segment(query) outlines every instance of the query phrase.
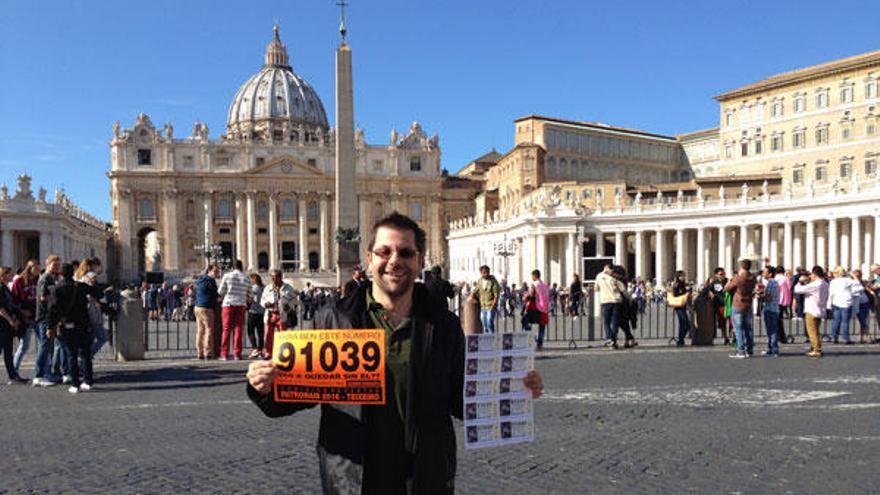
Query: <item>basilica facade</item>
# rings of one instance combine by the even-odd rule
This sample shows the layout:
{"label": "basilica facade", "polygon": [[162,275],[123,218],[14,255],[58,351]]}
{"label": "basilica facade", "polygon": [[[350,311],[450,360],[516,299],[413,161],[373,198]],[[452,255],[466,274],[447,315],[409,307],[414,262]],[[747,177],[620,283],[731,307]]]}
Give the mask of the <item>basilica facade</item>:
{"label": "basilica facade", "polygon": [[[282,43],[276,26],[273,39],[267,45],[262,68],[241,85],[230,103],[225,131],[213,140],[206,124],[195,122],[189,135],[179,136],[170,122],[158,128],[145,113],[138,116],[129,128],[114,124],[111,145],[111,189],[113,222],[117,237],[121,279],[132,280],[147,271],[162,271],[169,277],[185,277],[204,269],[206,249],[218,245],[226,259],[241,259],[248,270],[264,272],[271,268],[282,268],[292,278],[330,284],[337,257],[334,219],[335,129],[329,125],[319,93],[292,69],[286,46]],[[455,211],[445,211],[443,202],[469,208],[473,188],[441,174],[439,136],[428,136],[417,121],[405,133],[394,130],[383,144],[368,144],[361,129],[355,135],[357,210],[360,239],[368,239],[373,221],[395,210],[415,218],[428,234],[427,262],[446,264],[445,234]],[[146,248],[156,245],[155,253]]]}
{"label": "basilica facade", "polygon": [[675,270],[686,270],[689,280],[704,281],[716,266],[731,272],[737,259],[750,258],[789,268],[818,265],[867,270],[870,264],[880,262],[880,129],[877,122],[880,99],[880,52],[873,52],[777,75],[716,96],[719,107],[719,127],[677,136],[665,136],[591,122],[578,122],[531,115],[515,121],[515,147],[506,153],[486,155],[463,169],[462,174],[483,183],[473,216],[451,222],[448,239],[451,279],[462,281],[475,279],[479,265],[488,265],[515,284],[528,279],[528,273],[537,267],[550,282],[567,283],[575,272],[590,280],[593,268],[609,261],[625,266],[633,276],[656,281],[670,281]]}

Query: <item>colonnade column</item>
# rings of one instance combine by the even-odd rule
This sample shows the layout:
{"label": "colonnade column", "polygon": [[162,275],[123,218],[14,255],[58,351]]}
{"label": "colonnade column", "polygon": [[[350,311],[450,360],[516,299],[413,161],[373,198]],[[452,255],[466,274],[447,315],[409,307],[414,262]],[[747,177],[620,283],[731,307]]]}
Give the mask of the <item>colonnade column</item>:
{"label": "colonnade column", "polygon": [[851,251],[850,247],[851,243],[850,236],[850,230],[845,227],[847,226],[843,223],[838,226],[839,242],[838,250],[839,264],[846,269],[850,268],[850,257]]}
{"label": "colonnade column", "polygon": [[[663,284],[666,279],[665,247],[666,239],[665,231],[661,229],[656,231],[655,265],[656,269],[655,278],[658,284]],[[644,281],[648,281],[647,277]]]}
{"label": "colonnade column", "polygon": [[854,215],[851,219],[851,229],[850,242],[851,248],[850,267],[853,269],[861,269],[862,260],[861,255],[861,250],[862,246],[860,218]]}
{"label": "colonnade column", "polygon": [[575,260],[573,273],[576,273],[580,275],[583,280],[583,248],[580,236],[576,232],[574,239],[574,254]]}
{"label": "colonnade column", "polygon": [[[567,258],[567,270],[570,274],[579,273],[577,258],[577,232],[570,232],[567,236],[567,246],[566,250]],[[563,286],[565,282],[565,278],[563,274]]]}
{"label": "colonnade column", "polygon": [[600,232],[596,232],[595,236],[596,248],[596,256],[600,257],[605,256],[604,234]]}
{"label": "colonnade column", "polygon": [[327,245],[331,237],[329,233],[328,216],[328,199],[326,194],[322,194],[320,198],[320,236],[320,250],[319,254],[320,258],[320,267],[321,271],[329,269],[329,259]]}
{"label": "colonnade column", "polygon": [[873,249],[873,258],[872,263],[880,263],[880,214],[875,214],[874,217]]}
{"label": "colonnade column", "polygon": [[255,191],[248,191],[246,194],[247,220],[247,266],[249,271],[255,271],[258,267],[257,259],[256,236],[257,229],[256,228],[255,201]]}
{"label": "colonnade column", "polygon": [[[0,239],[0,244],[2,244],[2,250],[0,250],[0,261],[1,265],[13,267],[17,264],[13,261],[14,254],[13,244],[14,240],[14,231],[13,231],[7,227],[0,231],[1,236]],[[43,263],[44,259],[41,259],[40,262]]]}
{"label": "colonnade column", "polygon": [[685,252],[684,233],[685,233],[684,229],[678,228],[680,229],[676,229],[676,246],[675,269],[677,271],[685,269],[684,264],[684,250]]}
{"label": "colonnade column", "polygon": [[696,258],[697,262],[695,280],[698,284],[706,280],[706,266],[707,262],[706,251],[706,241],[705,243],[706,232],[704,227],[701,226],[697,228],[697,246],[696,248],[697,254]]}
{"label": "colonnade column", "polygon": [[302,271],[308,270],[308,247],[307,208],[307,204],[304,197],[298,197],[298,213],[299,241],[299,270]]}
{"label": "colonnade column", "polygon": [[873,250],[874,241],[873,238],[873,233],[866,219],[865,226],[865,231],[863,235],[864,243],[864,252],[862,261],[864,269],[863,268],[863,273],[867,275],[867,273],[876,254]]}
{"label": "colonnade column", "polygon": [[622,266],[626,267],[626,256],[625,237],[623,232],[617,231],[615,234],[615,263]]}
{"label": "colonnade column", "polygon": [[805,266],[807,270],[811,270],[816,264],[816,255],[815,250],[816,246],[815,231],[815,224],[814,220],[807,220],[805,230],[806,230],[805,237],[806,246],[805,249],[806,254],[805,259]]}
{"label": "colonnade column", "polygon": [[821,224],[816,226],[816,254],[815,265],[828,266],[827,259],[827,227]]}
{"label": "colonnade column", "polygon": [[729,265],[729,239],[727,235],[727,226],[720,226],[718,229],[718,254],[717,265],[727,270]]}
{"label": "colonnade column", "polygon": [[[51,232],[48,230],[40,230],[39,233],[40,236],[39,241],[39,247],[38,262],[42,265],[47,257],[51,254]],[[10,263],[8,264],[4,262],[8,266],[15,266]],[[126,267],[122,267],[123,269]]]}
{"label": "colonnade column", "polygon": [[269,225],[268,229],[269,237],[269,266],[270,270],[276,268],[280,269],[278,255],[278,247],[276,219],[277,215],[276,211],[277,207],[277,195],[273,193],[269,195],[268,202],[268,219]]}
{"label": "colonnade column", "polygon": [[645,244],[644,240],[645,234],[643,231],[635,231],[635,266],[631,275],[634,277],[640,277],[644,278],[645,274],[645,255],[644,248]]}
{"label": "colonnade column", "polygon": [[[740,225],[739,242],[739,254],[738,258],[740,259],[744,257],[748,250],[748,230],[749,230],[747,225]],[[738,261],[738,259],[734,259],[734,265]]]}
{"label": "colonnade column", "polygon": [[547,235],[542,233],[537,235],[535,244],[536,246],[536,265],[531,269],[538,269],[541,273],[542,280],[546,281],[549,280],[549,258],[547,255]]}
{"label": "colonnade column", "polygon": [[762,223],[761,226],[761,257],[771,257],[770,250],[770,223]]}
{"label": "colonnade column", "polygon": [[774,266],[779,265],[779,244],[778,240],[779,232],[779,228],[771,225],[769,228],[769,254],[770,264]]}
{"label": "colonnade column", "polygon": [[833,218],[829,220],[828,235],[827,234],[828,245],[828,268],[832,269],[839,264],[838,251],[838,245],[839,241],[838,236],[838,230],[837,219]]}
{"label": "colonnade column", "polygon": [[792,268],[798,266],[803,266],[803,259],[802,255],[803,251],[803,238],[801,234],[802,227],[793,225],[793,249],[792,262],[790,266],[786,266],[786,268]]}
{"label": "colonnade column", "polygon": [[784,223],[783,238],[783,253],[784,267],[788,268],[792,266],[792,224],[789,220]]}

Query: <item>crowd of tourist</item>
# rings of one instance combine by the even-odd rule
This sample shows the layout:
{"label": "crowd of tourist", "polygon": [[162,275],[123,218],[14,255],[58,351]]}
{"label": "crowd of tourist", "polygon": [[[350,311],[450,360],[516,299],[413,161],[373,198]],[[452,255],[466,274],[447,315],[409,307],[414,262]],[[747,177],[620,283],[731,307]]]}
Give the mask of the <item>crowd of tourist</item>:
{"label": "crowd of tourist", "polygon": [[[58,255],[49,255],[42,267],[37,260],[29,260],[24,267],[17,271],[7,266],[0,267],[0,344],[10,385],[29,383],[44,388],[66,383],[71,394],[90,390],[93,385],[92,359],[108,341],[104,315],[113,315],[118,309],[118,297],[113,287],[100,284],[97,279],[102,272],[102,262],[95,257],[63,263]],[[31,346],[32,340],[36,340],[34,375],[30,381],[21,374],[21,365]],[[13,343],[17,337],[19,345],[13,356]]]}

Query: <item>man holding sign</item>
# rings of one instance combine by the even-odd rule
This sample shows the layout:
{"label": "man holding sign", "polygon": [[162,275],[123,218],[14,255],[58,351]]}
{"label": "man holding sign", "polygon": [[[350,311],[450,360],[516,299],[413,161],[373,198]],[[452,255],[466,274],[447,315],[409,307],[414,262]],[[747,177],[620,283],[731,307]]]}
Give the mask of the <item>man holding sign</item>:
{"label": "man holding sign", "polygon": [[[314,406],[317,402],[285,402],[276,396],[275,379],[284,375],[280,368],[303,369],[310,363],[289,361],[292,352],[297,352],[295,360],[318,359],[312,363],[318,377],[312,391],[327,393],[323,385],[347,372],[346,363],[356,372],[369,371],[376,361],[384,368],[384,404],[371,404],[369,400],[353,401],[341,393],[335,400],[322,401],[322,415],[317,448],[324,493],[450,493],[454,491],[456,445],[451,417],[461,418],[463,410],[464,338],[458,318],[441,305],[432,304],[424,285],[414,283],[423,266],[426,240],[424,231],[408,217],[394,213],[375,223],[366,255],[372,279],[332,307],[325,307],[316,315],[314,336],[294,342],[283,352],[276,353],[276,361],[252,362],[248,372],[247,396],[269,417],[285,416]],[[523,380],[536,398],[544,390],[540,376],[533,372]],[[370,334],[360,335],[358,329],[382,330],[384,339],[374,339]],[[368,349],[368,344],[382,342],[379,357]],[[324,330],[348,330],[349,336],[335,334]]]}

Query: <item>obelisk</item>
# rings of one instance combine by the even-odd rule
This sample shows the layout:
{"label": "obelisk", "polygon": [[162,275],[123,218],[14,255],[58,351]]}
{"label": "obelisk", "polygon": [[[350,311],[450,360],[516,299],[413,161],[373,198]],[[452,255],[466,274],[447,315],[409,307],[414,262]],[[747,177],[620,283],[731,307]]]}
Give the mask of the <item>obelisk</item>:
{"label": "obelisk", "polygon": [[351,51],[345,40],[346,31],[344,13],[345,2],[341,1],[342,14],[340,28],[342,39],[336,54],[336,135],[335,214],[337,253],[337,285],[341,286],[359,260],[360,243],[353,239],[359,229],[358,203],[356,182],[353,97]]}

